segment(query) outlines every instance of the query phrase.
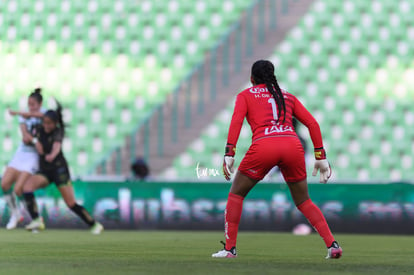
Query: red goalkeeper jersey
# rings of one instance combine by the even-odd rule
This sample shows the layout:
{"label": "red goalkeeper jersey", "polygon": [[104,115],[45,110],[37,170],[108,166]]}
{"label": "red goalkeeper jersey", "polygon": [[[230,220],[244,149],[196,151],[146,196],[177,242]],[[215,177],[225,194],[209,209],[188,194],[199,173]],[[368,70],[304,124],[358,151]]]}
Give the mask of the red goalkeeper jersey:
{"label": "red goalkeeper jersey", "polygon": [[[260,84],[244,90],[237,95],[234,111],[230,125],[227,143],[236,145],[238,140],[241,128],[245,117],[251,128],[253,134],[252,138],[252,142],[262,138],[283,135],[291,135],[296,136],[292,123],[292,117],[296,118],[308,128],[315,149],[323,146],[321,133],[319,125],[315,119],[297,98],[293,95],[283,90],[282,91],[285,100],[286,112],[277,122],[278,114],[277,105],[275,99],[267,89],[265,84]],[[283,122],[283,116],[285,117],[285,122]]]}

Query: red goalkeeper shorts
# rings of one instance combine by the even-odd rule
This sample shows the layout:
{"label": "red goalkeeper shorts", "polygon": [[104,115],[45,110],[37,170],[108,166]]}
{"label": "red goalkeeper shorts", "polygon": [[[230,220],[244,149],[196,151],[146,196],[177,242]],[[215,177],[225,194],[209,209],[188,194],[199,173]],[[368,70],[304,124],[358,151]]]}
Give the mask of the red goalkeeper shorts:
{"label": "red goalkeeper shorts", "polygon": [[262,180],[266,175],[274,166],[278,166],[286,182],[298,182],[307,178],[304,151],[299,138],[295,136],[277,136],[260,139],[254,142],[250,147],[240,164],[238,170],[243,174],[255,180]]}

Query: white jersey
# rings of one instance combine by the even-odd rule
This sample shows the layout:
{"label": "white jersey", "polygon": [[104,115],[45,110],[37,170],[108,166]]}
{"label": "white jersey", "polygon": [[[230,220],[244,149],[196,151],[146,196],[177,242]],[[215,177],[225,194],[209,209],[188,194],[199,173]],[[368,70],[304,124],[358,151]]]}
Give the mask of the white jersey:
{"label": "white jersey", "polygon": [[[18,117],[19,124],[25,124],[27,128],[28,133],[32,133],[32,132],[36,125],[37,125],[43,122],[41,118],[33,117],[27,118],[27,119],[21,116]],[[18,147],[17,152],[32,152],[37,153],[35,148],[33,144],[28,145],[21,142]],[[46,110],[42,108],[40,111],[41,112],[44,114],[46,111]]]}
{"label": "white jersey", "polygon": [[[36,173],[38,171],[39,163],[39,157],[34,145],[28,145],[21,142],[13,158],[8,165],[8,166],[13,168],[19,171],[24,172],[22,171],[32,174]],[[43,119],[34,117],[26,119],[22,117],[19,117],[19,124],[25,124],[29,133],[32,133],[32,131],[36,125],[41,123]],[[43,113],[47,111],[44,109],[39,110]]]}

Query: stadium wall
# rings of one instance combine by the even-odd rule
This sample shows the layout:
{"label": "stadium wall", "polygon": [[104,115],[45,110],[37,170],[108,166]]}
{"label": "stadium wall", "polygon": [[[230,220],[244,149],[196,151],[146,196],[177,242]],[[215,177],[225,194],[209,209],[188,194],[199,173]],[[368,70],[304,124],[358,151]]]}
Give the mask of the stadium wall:
{"label": "stadium wall", "polygon": [[[78,181],[74,183],[78,201],[82,202],[106,228],[121,229],[146,229],[223,230],[223,215],[230,183],[146,182],[86,182]],[[334,232],[398,233],[403,234],[412,233],[414,228],[414,185],[407,183],[377,184],[362,184],[310,184],[309,191],[314,202],[321,208]],[[257,185],[245,200],[240,230],[290,231],[297,224],[306,222],[291,200],[288,188],[285,184],[262,184]],[[50,186],[45,189],[37,191],[37,198],[40,209],[48,228],[84,228],[85,226],[65,205],[56,187]],[[0,198],[0,222],[3,227],[7,222],[9,213],[4,200]],[[25,222],[30,218],[25,212]]]}

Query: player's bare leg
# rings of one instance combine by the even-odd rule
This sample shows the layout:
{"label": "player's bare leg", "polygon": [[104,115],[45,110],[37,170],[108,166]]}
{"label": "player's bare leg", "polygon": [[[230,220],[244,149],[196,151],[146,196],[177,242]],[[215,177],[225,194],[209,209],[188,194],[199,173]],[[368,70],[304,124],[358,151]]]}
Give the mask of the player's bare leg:
{"label": "player's bare leg", "polygon": [[250,178],[244,175],[238,171],[236,174],[229,193],[226,207],[225,212],[225,233],[226,243],[224,243],[224,249],[212,254],[212,257],[221,258],[233,258],[237,256],[236,249],[236,245],[238,229],[239,223],[241,218],[243,203],[244,198],[252,188],[256,185],[258,181]]}
{"label": "player's bare leg", "polygon": [[95,221],[84,207],[76,203],[73,187],[71,183],[69,182],[68,184],[59,186],[59,190],[67,206],[87,224],[91,229],[91,233],[96,235],[101,233],[102,232],[104,228],[103,227],[99,222]]}
{"label": "player's bare leg", "polygon": [[230,193],[240,196],[244,198],[249,192],[257,183],[259,181],[250,178],[247,176],[238,171],[236,172],[235,178],[230,189]]}
{"label": "player's bare leg", "polygon": [[17,179],[20,172],[17,170],[11,167],[7,167],[4,174],[3,175],[1,181],[1,185],[3,192],[6,191],[10,190],[13,184]]}
{"label": "player's bare leg", "polygon": [[27,172],[20,172],[19,176],[18,177],[14,186],[14,193],[19,197],[23,195],[23,189],[24,185],[32,175],[33,174],[31,174]]}
{"label": "player's bare leg", "polygon": [[342,254],[342,249],[335,240],[323,215],[319,208],[312,202],[309,196],[308,192],[308,188],[306,179],[301,181],[293,183],[288,183],[289,188],[294,202],[296,206],[303,214],[323,239],[328,249],[327,259],[334,258],[340,258]]}

